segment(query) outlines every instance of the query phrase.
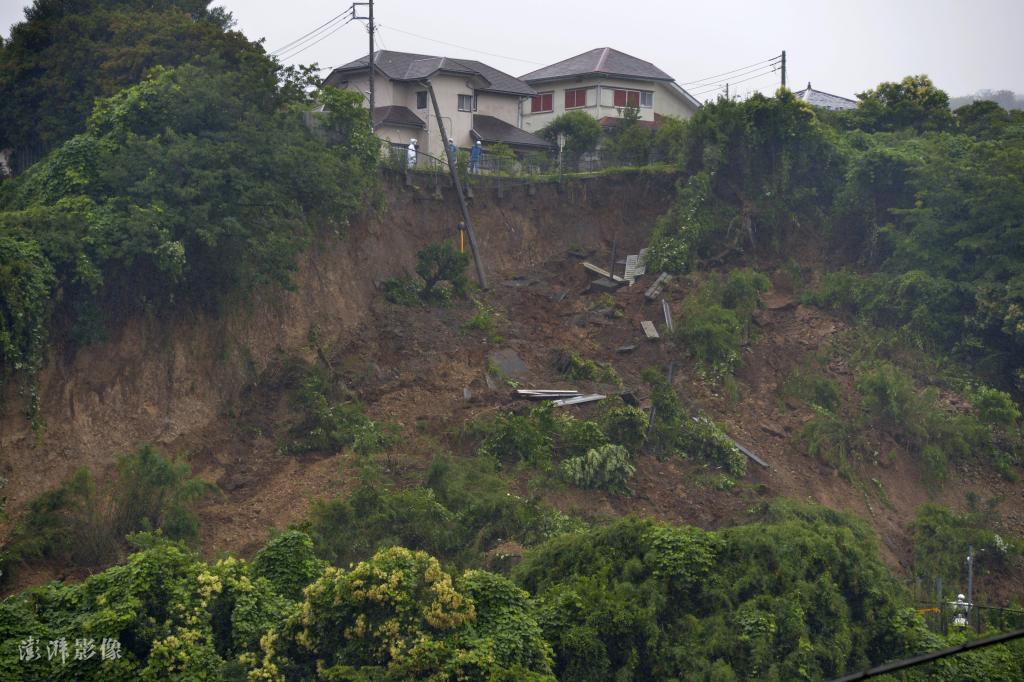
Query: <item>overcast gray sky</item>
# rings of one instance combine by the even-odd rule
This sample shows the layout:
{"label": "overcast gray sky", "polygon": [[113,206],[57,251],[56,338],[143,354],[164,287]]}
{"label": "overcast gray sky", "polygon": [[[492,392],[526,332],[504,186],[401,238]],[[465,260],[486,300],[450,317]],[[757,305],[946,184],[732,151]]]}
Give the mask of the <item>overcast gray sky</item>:
{"label": "overcast gray sky", "polygon": [[[376,0],[379,45],[386,49],[479,59],[516,76],[596,47],[613,47],[656,64],[701,99],[714,96],[717,78],[694,84],[698,80],[767,60],[787,50],[789,86],[800,90],[810,80],[815,88],[849,97],[882,81],[924,72],[954,97],[985,88],[1024,91],[1024,0],[730,0],[657,2],[652,0],[608,1],[522,0],[502,3],[483,0]],[[266,38],[266,49],[276,50],[346,10],[350,4],[333,0],[220,0],[237,20],[237,28],[253,39]],[[365,22],[353,22],[333,33],[314,36],[324,39],[286,61],[290,63],[319,63],[320,67],[337,66],[367,53]],[[777,86],[779,74],[756,68],[731,76],[733,93],[758,89],[769,93]],[[7,36],[11,24],[21,19],[26,0],[0,0],[0,24]]]}

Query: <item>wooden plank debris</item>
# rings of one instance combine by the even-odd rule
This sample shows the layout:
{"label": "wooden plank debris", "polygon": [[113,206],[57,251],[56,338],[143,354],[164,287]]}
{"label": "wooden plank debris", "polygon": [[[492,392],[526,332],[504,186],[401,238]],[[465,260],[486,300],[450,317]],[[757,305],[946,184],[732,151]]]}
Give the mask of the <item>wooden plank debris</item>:
{"label": "wooden plank debris", "polygon": [[662,303],[663,313],[667,328],[669,332],[674,332],[674,325],[671,310],[669,304],[662,298]]}
{"label": "wooden plank debris", "polygon": [[765,468],[770,468],[767,462],[745,447],[734,440],[733,442],[741,452],[754,462]]}
{"label": "wooden plank debris", "polygon": [[611,274],[610,272],[604,269],[585,261],[582,263],[583,267],[592,272],[601,276],[620,283],[624,283],[626,280],[619,276]]}
{"label": "wooden plank debris", "polygon": [[638,347],[634,344],[631,344],[622,346],[616,348],[616,352],[622,354],[628,353],[634,351]]}
{"label": "wooden plank debris", "polygon": [[658,332],[654,326],[653,322],[645,320],[641,322],[641,326],[647,338],[652,340],[660,338]]}
{"label": "wooden plank debris", "polygon": [[554,406],[566,406],[587,403],[605,399],[606,395],[596,394],[591,394],[585,395],[556,400],[551,403]]}
{"label": "wooden plank debris", "polygon": [[581,392],[573,390],[551,389],[518,389],[514,391],[514,396],[534,400],[546,400],[576,397],[582,395]]}
{"label": "wooden plank debris", "polygon": [[663,272],[658,277],[653,284],[649,287],[645,293],[645,297],[649,300],[655,300],[661,293],[665,285],[666,285],[673,279],[672,275]]}

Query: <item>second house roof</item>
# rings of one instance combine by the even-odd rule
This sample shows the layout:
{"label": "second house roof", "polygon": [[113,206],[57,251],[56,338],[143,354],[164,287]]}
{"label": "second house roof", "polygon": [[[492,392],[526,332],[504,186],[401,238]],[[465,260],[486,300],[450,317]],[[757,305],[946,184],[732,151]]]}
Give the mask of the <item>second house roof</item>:
{"label": "second house roof", "polygon": [[[422,81],[437,72],[478,78],[483,80],[484,86],[480,90],[524,96],[534,95],[535,91],[525,82],[479,61],[392,51],[383,50],[375,52],[375,68],[394,81]],[[370,57],[367,55],[334,69],[324,82],[329,82],[336,76],[367,69]]]}
{"label": "second house roof", "polygon": [[608,47],[594,49],[523,75],[520,79],[532,84],[539,82],[589,75],[613,76],[631,79],[674,81],[672,77],[651,63]]}

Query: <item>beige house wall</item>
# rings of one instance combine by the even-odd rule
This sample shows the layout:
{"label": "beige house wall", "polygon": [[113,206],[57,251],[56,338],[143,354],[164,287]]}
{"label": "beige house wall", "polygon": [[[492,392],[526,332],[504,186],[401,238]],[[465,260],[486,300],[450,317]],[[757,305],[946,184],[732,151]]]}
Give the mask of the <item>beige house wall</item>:
{"label": "beige house wall", "polygon": [[528,102],[529,98],[525,100],[517,96],[483,92],[478,94],[477,113],[484,115],[492,116],[517,127],[521,127],[520,114],[520,101]]}
{"label": "beige house wall", "polygon": [[[444,159],[446,142],[440,139],[433,107],[428,97],[427,107],[418,110],[416,93],[427,89],[418,83],[393,82],[380,75],[375,80],[375,106],[405,106],[426,122],[427,130],[420,130],[406,127],[382,126],[377,128],[376,135],[390,143],[407,145],[412,138],[416,138],[421,153]],[[447,134],[459,148],[469,148],[475,143],[471,135],[473,111],[458,111],[458,95],[474,95],[473,83],[464,77],[435,74],[431,79]],[[520,128],[520,97],[486,92],[479,92],[477,102],[477,113],[493,116]],[[363,75],[350,78],[345,89],[358,91],[364,94],[364,103],[368,107],[369,76]]]}
{"label": "beige house wall", "polygon": [[652,107],[639,107],[640,120],[653,121],[655,114],[688,119],[695,113],[696,108],[676,93],[674,88],[662,82],[590,78],[574,79],[539,84],[532,87],[539,93],[553,92],[552,112],[531,113],[529,100],[523,104],[523,129],[535,133],[547,125],[554,119],[567,111],[565,107],[565,90],[588,88],[586,106],[568,109],[568,111],[583,111],[598,119],[607,116],[620,117],[620,108],[614,105],[614,90],[619,89],[649,91],[653,92]]}

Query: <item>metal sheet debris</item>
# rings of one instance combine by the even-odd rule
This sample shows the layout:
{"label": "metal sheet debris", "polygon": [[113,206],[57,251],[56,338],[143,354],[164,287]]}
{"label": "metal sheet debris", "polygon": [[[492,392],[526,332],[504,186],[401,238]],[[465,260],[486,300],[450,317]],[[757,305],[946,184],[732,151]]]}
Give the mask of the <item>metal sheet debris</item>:
{"label": "metal sheet debris", "polygon": [[605,399],[606,395],[596,394],[591,394],[585,395],[556,400],[551,403],[554,406],[566,406],[587,403]]}
{"label": "metal sheet debris", "polygon": [[669,304],[662,298],[662,303],[663,313],[667,328],[669,332],[674,332],[674,325],[671,310]]}
{"label": "metal sheet debris", "polygon": [[640,277],[646,273],[646,259],[648,251],[648,248],[644,248],[639,251],[636,268],[636,277]]}
{"label": "metal sheet debris", "polygon": [[630,255],[626,257],[624,273],[624,278],[631,286],[637,277],[637,273],[636,273],[639,256],[637,255]]}
{"label": "metal sheet debris", "polygon": [[638,347],[634,344],[631,344],[622,346],[616,348],[616,352],[622,354],[628,353],[634,351]]}
{"label": "metal sheet debris", "polygon": [[656,339],[660,338],[659,334],[654,325],[652,321],[645,320],[641,322],[641,326],[645,334],[648,339]]}

